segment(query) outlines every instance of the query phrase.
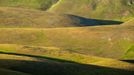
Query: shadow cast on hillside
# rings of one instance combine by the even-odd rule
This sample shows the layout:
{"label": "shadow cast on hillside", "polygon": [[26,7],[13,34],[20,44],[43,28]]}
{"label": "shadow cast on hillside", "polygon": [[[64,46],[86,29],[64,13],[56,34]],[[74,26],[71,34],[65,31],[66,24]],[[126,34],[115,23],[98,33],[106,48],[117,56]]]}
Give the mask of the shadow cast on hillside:
{"label": "shadow cast on hillside", "polygon": [[122,61],[130,63],[133,63],[134,65],[134,60],[120,60]]}
{"label": "shadow cast on hillside", "polygon": [[123,23],[124,22],[120,21],[106,20],[95,19],[91,19],[78,16],[72,15],[70,15],[72,19],[73,18],[77,18],[81,21],[80,22],[78,26],[95,26],[108,25],[118,25]]}
{"label": "shadow cast on hillside", "polygon": [[[111,68],[99,66],[93,65],[82,64],[74,62],[71,62],[64,60],[54,58],[50,58],[42,57],[44,58],[40,57],[43,59],[47,59],[48,60],[36,61],[32,61],[16,60],[7,60],[1,59],[0,62],[0,67],[13,70],[16,71],[27,73],[34,75],[133,75],[134,73],[134,71],[130,71],[121,69]],[[10,52],[9,55],[13,55],[23,56],[36,58],[36,56],[32,55],[25,55],[12,53],[10,54]],[[4,53],[5,54],[9,54],[8,53]],[[39,57],[38,55],[37,60]],[[1,53],[0,54],[3,54],[3,53]]]}

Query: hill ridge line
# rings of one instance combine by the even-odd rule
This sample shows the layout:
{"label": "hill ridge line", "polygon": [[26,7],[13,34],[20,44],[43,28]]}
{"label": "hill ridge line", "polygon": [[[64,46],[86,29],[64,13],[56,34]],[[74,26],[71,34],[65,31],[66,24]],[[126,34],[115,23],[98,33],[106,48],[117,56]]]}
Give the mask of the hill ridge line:
{"label": "hill ridge line", "polygon": [[58,4],[62,1],[64,0],[59,0],[49,8],[48,7],[47,11],[51,11],[53,8],[54,7],[58,5]]}

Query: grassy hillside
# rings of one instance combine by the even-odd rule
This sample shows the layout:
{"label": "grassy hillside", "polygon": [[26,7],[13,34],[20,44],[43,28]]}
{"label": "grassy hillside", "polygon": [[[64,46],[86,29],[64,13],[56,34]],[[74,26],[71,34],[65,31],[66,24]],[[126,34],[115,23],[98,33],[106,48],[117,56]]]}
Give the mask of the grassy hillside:
{"label": "grassy hillside", "polygon": [[134,27],[133,29],[134,21],[134,0],[0,0],[0,75],[134,75]]}
{"label": "grassy hillside", "polygon": [[37,29],[25,29],[23,28],[19,29],[15,28],[17,29],[4,28],[0,30],[1,35],[0,36],[0,43],[3,44],[15,44],[32,45],[37,46],[54,47],[63,48],[63,49],[81,53],[95,55],[105,57],[120,58],[133,44],[134,43],[133,28],[128,28],[117,26],[104,26],[102,27],[89,27],[83,28],[85,27],[77,28],[63,28]]}
{"label": "grassy hillside", "polygon": [[[132,64],[129,64],[122,61],[115,60],[107,58],[103,58],[89,55],[86,55],[78,53],[71,51],[65,50],[60,48],[52,47],[35,46],[22,45],[10,44],[9,44],[2,44],[1,43],[0,48],[1,59],[6,59],[23,60],[37,61],[37,59],[31,57],[44,58],[54,58],[66,60],[72,62],[70,61],[79,63],[84,64],[91,64],[105,66],[110,67],[110,66],[115,68],[124,67],[121,64],[117,66],[118,65],[114,65],[120,63],[124,64],[128,64],[128,66]],[[18,56],[24,56],[25,56],[25,59],[23,59],[23,57],[22,58]],[[9,58],[8,58],[7,57],[8,56],[12,56]],[[114,62],[113,63],[110,61],[116,61]],[[5,55],[7,54],[7,56],[6,56]],[[111,63],[110,63],[107,62],[111,62]],[[125,65],[124,68],[125,70]]]}
{"label": "grassy hillside", "polygon": [[[2,46],[1,44],[0,55],[1,55],[0,60],[0,67],[2,68],[9,69],[21,72],[28,73],[34,75],[50,75],[54,74],[63,75],[61,74],[65,73],[65,75],[90,75],[101,75],[101,74],[105,75],[109,74],[112,75],[116,75],[120,74],[125,75],[129,75],[133,74],[133,71],[134,65],[126,62],[111,59],[96,57],[88,55],[79,54],[79,53],[72,52],[65,50],[61,50],[57,48],[51,47],[47,47],[31,46],[15,45],[7,44],[3,44]],[[7,64],[8,61],[8,66]]]}
{"label": "grassy hillside", "polygon": [[57,13],[57,12],[59,13],[63,13],[77,15],[86,17],[91,18],[107,19],[125,20],[127,20],[134,16],[134,1],[132,0],[70,0],[72,1],[68,0],[59,0],[59,2],[52,6],[49,10],[49,11]]}
{"label": "grassy hillside", "polygon": [[0,20],[0,27],[24,27],[24,28],[27,27],[34,27],[38,28],[47,27],[57,27],[72,26],[70,25],[76,22],[74,18],[74,21],[73,18],[72,20],[70,16],[66,15],[61,15],[50,13],[45,12],[41,11],[33,10],[18,8],[17,8],[1,7],[0,10],[1,10],[0,14],[1,12],[0,17],[1,17]]}
{"label": "grassy hillside", "polygon": [[26,9],[20,8],[2,7],[0,7],[0,27],[8,27],[8,28],[12,27],[19,28],[17,27],[22,28],[20,27],[27,28],[31,27],[38,28],[45,28],[50,27],[48,28],[61,27],[70,27],[87,26],[103,25],[112,24],[118,24],[123,23],[118,21],[102,20],[98,20],[85,18],[77,16],[72,15],[68,15],[62,14],[51,13],[35,10]]}
{"label": "grassy hillside", "polygon": [[18,7],[27,8],[31,8],[38,9],[45,10],[51,7],[51,5],[52,5],[58,1],[56,0],[0,0],[0,6],[13,7]]}
{"label": "grassy hillside", "polygon": [[75,15],[81,16],[89,18],[105,19],[116,20],[127,20],[134,16],[134,9],[133,11],[134,7],[134,3],[133,0],[111,0],[113,1],[109,0],[95,0],[97,1],[91,0],[71,0],[73,1],[65,0],[0,0],[0,6],[5,7],[16,7],[27,8],[31,8],[45,10],[49,9],[48,11],[56,13],[63,13]]}

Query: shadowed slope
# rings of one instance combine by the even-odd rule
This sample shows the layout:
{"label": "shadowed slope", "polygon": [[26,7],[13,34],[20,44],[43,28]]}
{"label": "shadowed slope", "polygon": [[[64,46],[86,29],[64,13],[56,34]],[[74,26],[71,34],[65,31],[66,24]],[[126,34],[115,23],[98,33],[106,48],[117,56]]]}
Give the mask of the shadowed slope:
{"label": "shadowed slope", "polygon": [[134,60],[122,60],[122,61],[134,64]]}
{"label": "shadowed slope", "polygon": [[[119,61],[115,61],[113,60],[115,62],[113,63],[108,63],[104,63],[105,62],[107,62],[107,59],[103,61],[103,62],[103,63],[104,64],[97,65],[92,65],[89,63],[81,64],[76,62],[72,62],[60,59],[47,57],[41,56],[31,55],[23,54],[13,53],[5,52],[5,53],[3,52],[2,54],[8,54],[4,56],[8,57],[4,59],[3,58],[2,60],[0,56],[0,65],[1,68],[10,69],[16,71],[27,73],[34,75],[54,75],[52,74],[60,75],[64,75],[62,74],[69,75],[103,75],[101,74],[106,75],[108,74],[112,75],[116,75],[120,74],[125,75],[133,75],[134,73],[133,67],[134,68],[133,64],[124,63]],[[25,61],[25,57],[29,57],[31,58],[38,59],[34,61],[35,60],[30,61],[26,60]],[[112,64],[108,67],[100,66],[103,65],[107,64],[105,65],[110,64]],[[9,55],[15,55],[14,58],[15,59],[8,59],[12,56]],[[114,69],[114,67],[112,69],[112,66],[114,66],[116,65],[114,63],[119,63],[117,64],[121,64],[120,65],[117,65]],[[23,60],[18,59],[23,57],[24,59],[24,60],[22,59]],[[88,61],[93,61],[90,58],[92,57],[89,57],[90,60]],[[121,66],[122,63],[123,66],[121,68]],[[110,60],[112,61],[112,59]],[[7,63],[8,61],[8,65]],[[15,58],[16,57],[18,58]],[[101,63],[101,60],[100,61]]]}
{"label": "shadowed slope", "polygon": [[75,21],[74,22],[74,26],[76,23],[76,26],[94,26],[107,25],[115,25],[123,23],[124,22],[118,21],[106,20],[92,19],[81,17],[73,15],[69,15],[71,18],[72,16],[72,20],[74,17],[74,21],[75,19],[77,20]]}
{"label": "shadowed slope", "polygon": [[29,74],[19,72],[6,69],[1,69],[0,67],[0,74],[3,75],[31,75]]}
{"label": "shadowed slope", "polygon": [[[12,60],[0,60],[0,64],[1,62],[4,63],[9,62],[10,67],[8,68],[10,69],[22,72],[29,73],[33,75],[64,75],[62,74],[67,75],[103,75],[101,74],[106,75],[120,75],[118,74],[125,75],[133,75],[134,73],[133,71],[124,70],[120,69],[112,68],[104,67],[92,65],[87,65],[75,63],[71,63],[65,62],[67,63],[59,62],[49,62],[45,61],[47,62],[42,62],[28,61]],[[17,63],[16,62],[21,64],[19,65],[20,64],[16,64],[16,66],[11,64],[12,63]],[[6,67],[5,65],[4,67]]]}

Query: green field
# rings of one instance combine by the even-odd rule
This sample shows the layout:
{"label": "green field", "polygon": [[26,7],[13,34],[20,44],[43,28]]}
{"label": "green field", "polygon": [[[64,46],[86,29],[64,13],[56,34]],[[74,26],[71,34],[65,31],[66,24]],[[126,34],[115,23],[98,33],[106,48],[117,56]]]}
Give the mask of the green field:
{"label": "green field", "polygon": [[134,75],[134,0],[0,0],[0,75]]}

